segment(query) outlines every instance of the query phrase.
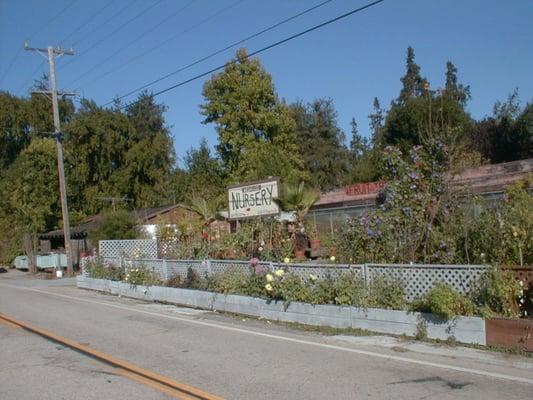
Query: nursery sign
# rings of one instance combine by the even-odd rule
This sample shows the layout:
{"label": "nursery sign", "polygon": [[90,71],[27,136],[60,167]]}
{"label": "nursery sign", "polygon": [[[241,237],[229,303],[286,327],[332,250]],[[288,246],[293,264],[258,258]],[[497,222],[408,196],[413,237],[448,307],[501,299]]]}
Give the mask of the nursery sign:
{"label": "nursery sign", "polygon": [[278,198],[278,179],[274,178],[267,180],[231,186],[228,191],[229,209],[229,219],[241,219],[264,216],[270,216],[279,214],[279,208],[274,199]]}

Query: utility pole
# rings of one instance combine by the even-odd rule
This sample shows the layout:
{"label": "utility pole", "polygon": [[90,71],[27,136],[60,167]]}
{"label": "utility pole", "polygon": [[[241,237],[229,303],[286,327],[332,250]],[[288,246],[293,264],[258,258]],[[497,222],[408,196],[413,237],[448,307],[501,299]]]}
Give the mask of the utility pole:
{"label": "utility pole", "polygon": [[[63,225],[64,240],[64,244],[67,261],[67,275],[73,275],[73,266],[69,218],[64,168],[62,138],[63,139],[60,127],[60,123],[58,103],[58,93],[56,85],[55,58],[62,55],[74,55],[73,49],[67,50],[63,50],[59,47],[48,46],[46,49],[29,47],[28,43],[25,42],[24,49],[30,51],[36,51],[43,56],[48,59],[50,76],[50,90],[36,91],[33,93],[47,94],[51,94],[52,98],[53,117],[55,138],[56,143],[59,183]],[[61,96],[74,95],[73,93],[59,92]]]}

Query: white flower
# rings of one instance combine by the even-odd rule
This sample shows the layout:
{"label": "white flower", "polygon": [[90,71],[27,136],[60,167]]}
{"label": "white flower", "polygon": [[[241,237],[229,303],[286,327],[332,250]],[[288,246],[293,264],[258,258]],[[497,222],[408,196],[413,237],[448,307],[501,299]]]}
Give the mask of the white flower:
{"label": "white flower", "polygon": [[273,289],[272,285],[271,284],[267,284],[266,283],[265,288],[267,291],[272,291]]}
{"label": "white flower", "polygon": [[267,282],[271,282],[275,279],[274,278],[271,274],[267,274],[266,277]]}
{"label": "white flower", "polygon": [[263,250],[263,247],[259,247],[258,250],[260,252],[264,251]]}
{"label": "white flower", "polygon": [[284,259],[284,263],[290,263],[290,258],[289,257],[285,257]]}
{"label": "white flower", "polygon": [[310,280],[314,282],[315,281],[318,279],[316,275],[312,274],[309,275]]}
{"label": "white flower", "polygon": [[265,246],[265,243],[263,239],[260,243],[260,246]]}
{"label": "white flower", "polygon": [[522,287],[524,284],[522,280],[520,280],[519,283],[520,286]]}
{"label": "white flower", "polygon": [[282,277],[284,274],[284,270],[280,269],[279,269],[275,271],[275,275],[279,277]]}
{"label": "white flower", "polygon": [[335,260],[335,256],[332,255],[330,258],[330,261],[334,262]]}

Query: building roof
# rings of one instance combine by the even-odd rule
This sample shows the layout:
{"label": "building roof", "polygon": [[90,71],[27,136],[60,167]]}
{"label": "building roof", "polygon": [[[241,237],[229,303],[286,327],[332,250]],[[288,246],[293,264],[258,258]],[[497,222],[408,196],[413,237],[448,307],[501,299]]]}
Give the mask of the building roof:
{"label": "building roof", "polygon": [[[487,165],[466,169],[460,173],[452,176],[451,181],[454,186],[464,189],[473,194],[480,194],[504,191],[507,187],[533,173],[533,159],[527,159],[504,163]],[[329,192],[321,194],[320,198],[311,209],[317,209],[375,204],[375,201],[380,189],[384,186],[384,182],[371,182],[351,185]]]}
{"label": "building roof", "polygon": [[[137,209],[130,211],[130,215],[141,225],[149,220],[166,213],[178,207],[185,207],[181,204],[175,204],[157,207]],[[71,227],[71,239],[81,239],[87,236],[87,233],[92,230],[96,229],[100,226],[102,218],[101,214],[86,217],[82,223]],[[64,238],[63,229],[59,229],[43,233],[38,235],[39,239],[43,239]]]}

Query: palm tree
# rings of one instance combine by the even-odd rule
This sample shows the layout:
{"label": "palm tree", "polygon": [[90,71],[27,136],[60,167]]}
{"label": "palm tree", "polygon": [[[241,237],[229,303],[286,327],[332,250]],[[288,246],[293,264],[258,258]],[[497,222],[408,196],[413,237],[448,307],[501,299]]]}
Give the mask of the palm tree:
{"label": "palm tree", "polygon": [[283,211],[291,211],[295,212],[296,222],[299,224],[303,224],[305,216],[306,216],[310,209],[320,197],[319,193],[305,187],[305,183],[303,181],[298,184],[285,184],[282,186],[281,197],[275,200],[278,205],[280,206]]}

